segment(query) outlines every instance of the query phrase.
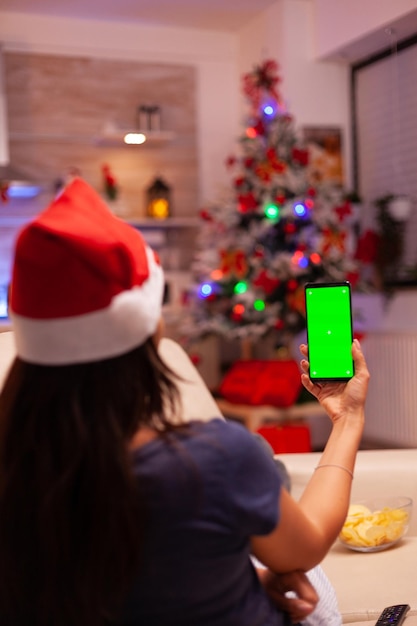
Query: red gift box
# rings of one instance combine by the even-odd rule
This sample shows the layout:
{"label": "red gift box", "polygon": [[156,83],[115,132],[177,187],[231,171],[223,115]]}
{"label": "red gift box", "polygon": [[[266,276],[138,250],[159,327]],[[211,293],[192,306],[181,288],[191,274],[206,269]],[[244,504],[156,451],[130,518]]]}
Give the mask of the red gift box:
{"label": "red gift box", "polygon": [[298,365],[295,360],[240,360],[235,362],[223,378],[219,388],[220,395],[230,402],[236,404],[246,404],[255,406],[264,405],[269,405],[281,408],[289,407],[296,402],[301,390],[301,380]]}
{"label": "red gift box", "polygon": [[311,437],[308,425],[288,425],[282,425],[266,426],[260,427],[257,431],[271,446],[275,454],[286,453],[311,452]]}

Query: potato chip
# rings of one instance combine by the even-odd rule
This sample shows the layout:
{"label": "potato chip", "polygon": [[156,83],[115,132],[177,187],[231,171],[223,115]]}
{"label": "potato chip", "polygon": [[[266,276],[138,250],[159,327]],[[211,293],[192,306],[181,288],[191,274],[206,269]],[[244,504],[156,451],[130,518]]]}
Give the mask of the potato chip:
{"label": "potato chip", "polygon": [[352,504],[349,508],[347,517],[343,527],[339,535],[340,540],[351,546],[361,548],[370,548],[392,543],[398,540],[404,533],[408,524],[409,519],[409,515],[406,509],[385,507],[381,509],[373,511],[363,504]]}

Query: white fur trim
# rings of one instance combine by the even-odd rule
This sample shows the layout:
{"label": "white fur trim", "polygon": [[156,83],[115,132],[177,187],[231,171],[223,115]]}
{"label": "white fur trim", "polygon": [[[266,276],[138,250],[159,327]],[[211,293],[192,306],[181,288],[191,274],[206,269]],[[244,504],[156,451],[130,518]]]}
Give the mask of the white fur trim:
{"label": "white fur trim", "polygon": [[74,317],[44,320],[32,319],[11,313],[17,354],[22,360],[43,365],[64,365],[98,360],[118,356],[140,345],[155,332],[161,315],[164,281],[162,268],[152,259],[153,254],[149,249],[148,258],[150,266],[150,276],[142,285],[121,293],[114,297],[109,307],[96,312]]}

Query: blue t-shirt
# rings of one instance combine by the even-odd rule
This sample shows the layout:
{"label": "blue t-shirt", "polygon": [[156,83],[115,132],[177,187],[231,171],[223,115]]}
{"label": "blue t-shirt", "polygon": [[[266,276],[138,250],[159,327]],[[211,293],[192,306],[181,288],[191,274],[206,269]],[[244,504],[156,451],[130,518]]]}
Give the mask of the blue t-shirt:
{"label": "blue t-shirt", "polygon": [[188,433],[176,432],[168,442],[156,439],[136,450],[133,458],[135,475],[148,507],[148,516],[144,552],[141,568],[127,603],[123,625],[166,626],[281,626],[285,619],[270,602],[259,583],[249,557],[251,536],[271,533],[278,520],[278,501],[281,484],[273,459],[244,427],[236,423],[215,419],[206,423],[197,422],[190,425]]}

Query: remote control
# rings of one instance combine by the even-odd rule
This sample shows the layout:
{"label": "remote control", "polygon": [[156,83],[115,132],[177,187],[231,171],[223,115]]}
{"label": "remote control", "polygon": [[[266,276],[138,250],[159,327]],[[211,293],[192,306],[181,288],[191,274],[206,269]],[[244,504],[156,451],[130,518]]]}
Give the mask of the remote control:
{"label": "remote control", "polygon": [[410,607],[408,604],[397,604],[399,605],[394,605],[384,608],[377,621],[375,626],[400,626],[403,622]]}

